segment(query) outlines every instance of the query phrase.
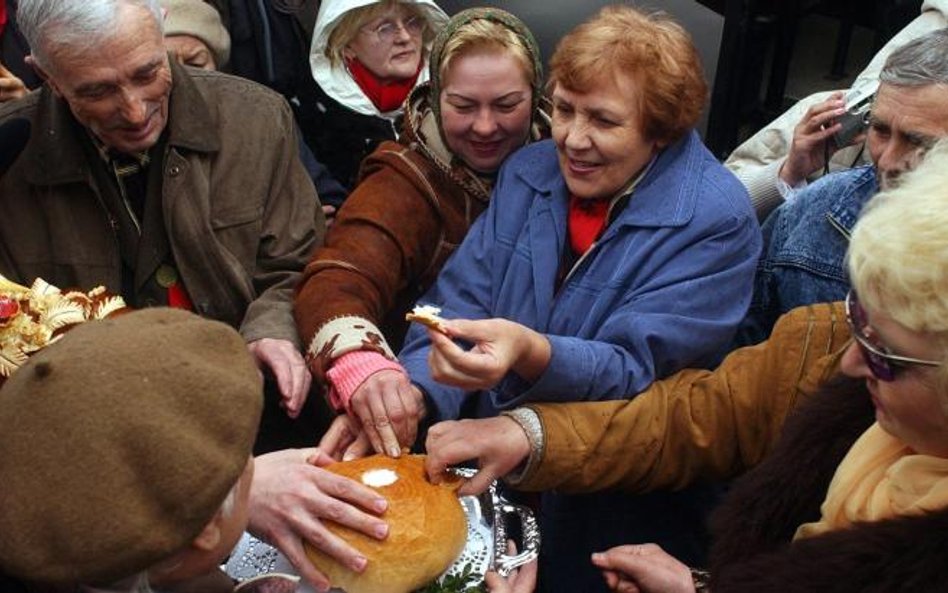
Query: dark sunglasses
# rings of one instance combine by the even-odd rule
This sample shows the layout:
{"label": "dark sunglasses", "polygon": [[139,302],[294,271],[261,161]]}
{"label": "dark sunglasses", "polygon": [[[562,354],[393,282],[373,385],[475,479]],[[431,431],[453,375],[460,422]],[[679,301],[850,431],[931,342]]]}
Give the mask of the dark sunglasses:
{"label": "dark sunglasses", "polygon": [[850,290],[846,298],[845,305],[847,320],[852,334],[871,373],[876,379],[887,382],[895,381],[900,371],[914,365],[933,367],[942,366],[942,362],[919,359],[891,354],[871,343],[866,330],[869,326],[866,313],[859,301],[855,290]]}

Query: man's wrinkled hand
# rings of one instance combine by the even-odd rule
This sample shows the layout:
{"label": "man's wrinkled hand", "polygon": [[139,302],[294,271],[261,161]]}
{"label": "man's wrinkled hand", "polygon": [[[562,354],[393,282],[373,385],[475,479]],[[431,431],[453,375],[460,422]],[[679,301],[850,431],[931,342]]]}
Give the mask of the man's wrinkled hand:
{"label": "man's wrinkled hand", "polygon": [[387,509],[387,501],[373,490],[353,480],[322,469],[331,459],[317,448],[284,450],[257,457],[250,494],[248,531],[277,547],[308,582],[322,592],[331,587],[328,579],[311,564],[304,551],[304,541],[357,572],[364,570],[367,563],[365,556],[329,530],[325,521],[332,521],[380,540],[388,536],[388,525],[377,516]]}
{"label": "man's wrinkled hand", "polygon": [[804,116],[794,129],[790,150],[778,174],[791,188],[804,181],[811,174],[825,165],[827,157],[838,150],[831,138],[842,127],[836,120],[846,112],[842,92],[836,92],[825,100],[810,107]]}
{"label": "man's wrinkled hand", "polygon": [[297,418],[308,396],[312,378],[311,374],[302,356],[293,343],[288,340],[271,338],[263,338],[247,343],[248,348],[259,368],[265,372],[269,371],[275,379],[281,395],[281,404],[290,418]]}

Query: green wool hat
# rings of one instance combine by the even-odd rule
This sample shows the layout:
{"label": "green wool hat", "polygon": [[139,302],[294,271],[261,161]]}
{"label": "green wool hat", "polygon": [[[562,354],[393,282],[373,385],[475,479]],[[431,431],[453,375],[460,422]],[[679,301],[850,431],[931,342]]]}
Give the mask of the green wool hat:
{"label": "green wool hat", "polygon": [[184,549],[212,519],[245,468],[256,433],[262,405],[262,381],[242,338],[229,326],[179,310],[155,308],[82,324],[36,354],[7,380],[0,393],[0,568],[18,577],[38,582],[105,584],[133,575]]}

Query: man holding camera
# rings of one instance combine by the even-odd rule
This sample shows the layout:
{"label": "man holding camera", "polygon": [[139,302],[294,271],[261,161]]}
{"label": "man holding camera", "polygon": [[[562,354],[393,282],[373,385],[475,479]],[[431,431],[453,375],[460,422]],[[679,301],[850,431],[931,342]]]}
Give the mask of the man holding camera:
{"label": "man holding camera", "polygon": [[948,135],[948,49],[948,29],[939,29],[908,43],[893,52],[882,69],[879,87],[868,118],[867,147],[872,165],[831,173],[800,192],[793,201],[784,204],[768,217],[762,228],[765,244],[757,269],[754,295],[750,310],[739,331],[737,345],[753,344],[766,339],[778,317],[796,307],[809,304],[842,300],[850,286],[844,260],[850,232],[864,204],[880,189],[894,182],[902,172],[909,170],[935,141]]}
{"label": "man holding camera", "polygon": [[948,0],[925,0],[921,3],[920,14],[887,42],[874,56],[871,61],[853,82],[848,91],[822,91],[803,98],[732,151],[725,164],[747,188],[759,219],[762,223],[770,213],[783,202],[792,200],[799,190],[828,172],[841,170],[870,163],[862,138],[854,137],[850,141],[836,142],[826,140],[839,135],[840,129],[832,122],[841,120],[840,115],[877,89],[880,70],[893,51],[911,41],[948,25]]}

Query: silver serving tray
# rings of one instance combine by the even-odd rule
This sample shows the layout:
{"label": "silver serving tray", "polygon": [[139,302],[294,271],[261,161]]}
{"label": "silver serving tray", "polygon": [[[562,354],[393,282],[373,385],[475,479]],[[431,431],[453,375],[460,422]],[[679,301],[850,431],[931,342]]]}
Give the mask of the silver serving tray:
{"label": "silver serving tray", "polygon": [[[461,574],[466,566],[470,565],[471,572],[480,577],[474,581],[470,581],[469,586],[480,584],[485,573],[491,569],[506,577],[512,570],[539,557],[540,533],[534,514],[529,508],[511,503],[498,493],[495,481],[482,495],[461,497],[460,502],[467,518],[468,529],[467,542],[459,557],[442,576]],[[245,532],[224,568],[225,572],[236,581],[242,582],[270,573],[297,575],[295,568],[277,549]],[[513,517],[521,523],[522,541],[517,542],[518,553],[513,555],[507,553],[508,528]],[[468,479],[476,474],[476,470],[463,468],[451,470]],[[308,593],[315,592],[304,580],[299,583],[299,592]]]}

